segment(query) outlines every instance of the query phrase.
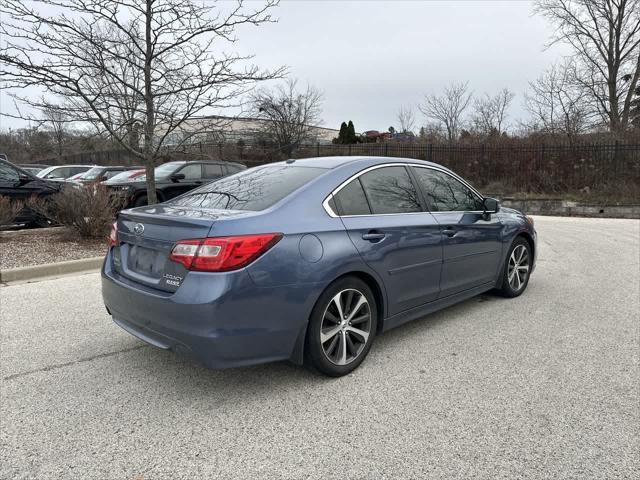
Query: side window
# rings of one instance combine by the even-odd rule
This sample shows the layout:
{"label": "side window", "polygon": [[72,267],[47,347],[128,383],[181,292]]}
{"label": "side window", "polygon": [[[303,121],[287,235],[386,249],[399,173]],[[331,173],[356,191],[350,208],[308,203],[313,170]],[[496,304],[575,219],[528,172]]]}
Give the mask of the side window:
{"label": "side window", "polygon": [[442,172],[426,168],[414,168],[414,171],[423,189],[429,203],[432,211],[473,211],[482,210],[482,200],[467,187],[455,178]]}
{"label": "side window", "polygon": [[222,166],[217,164],[203,164],[203,177],[209,179],[218,178],[222,176]]}
{"label": "side window", "polygon": [[5,163],[0,163],[0,184],[9,185],[15,185],[19,180],[19,175],[18,171],[8,165],[4,164]]}
{"label": "side window", "polygon": [[196,164],[189,164],[185,166],[176,173],[185,174],[185,180],[198,180],[202,178],[202,165],[198,163]]}
{"label": "side window", "polygon": [[407,171],[403,166],[385,167],[376,169],[364,174],[359,177],[370,205],[373,214],[386,214],[420,212],[422,209],[417,191],[411,180]]}
{"label": "side window", "polygon": [[359,179],[356,178],[340,190],[334,197],[335,202],[330,206],[340,215],[367,215],[371,213],[364,191]]}

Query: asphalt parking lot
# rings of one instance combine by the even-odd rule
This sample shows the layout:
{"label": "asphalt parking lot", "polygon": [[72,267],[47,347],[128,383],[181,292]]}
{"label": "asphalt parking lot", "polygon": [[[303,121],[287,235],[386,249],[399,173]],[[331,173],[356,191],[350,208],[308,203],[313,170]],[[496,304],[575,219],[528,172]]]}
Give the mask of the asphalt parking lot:
{"label": "asphalt parking lot", "polygon": [[640,477],[640,220],[536,218],[540,241],[538,267],[524,295],[510,301],[486,294],[379,336],[366,362],[350,376],[329,380],[287,363],[212,372],[142,343],[114,326],[101,304],[98,273],[0,288],[1,345],[0,477],[4,479],[241,479],[560,478],[608,479]]}

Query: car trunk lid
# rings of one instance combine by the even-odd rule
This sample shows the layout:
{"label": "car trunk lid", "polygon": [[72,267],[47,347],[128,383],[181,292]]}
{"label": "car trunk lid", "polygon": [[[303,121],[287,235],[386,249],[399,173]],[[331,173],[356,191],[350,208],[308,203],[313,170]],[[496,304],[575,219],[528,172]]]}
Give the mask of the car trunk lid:
{"label": "car trunk lid", "polygon": [[156,205],[121,212],[118,219],[118,243],[113,253],[114,268],[121,275],[132,281],[137,282],[146,286],[169,292],[175,292],[189,272],[184,266],[169,259],[170,252],[178,240],[206,238],[214,224],[220,216],[229,216],[225,211],[207,211],[195,209]]}

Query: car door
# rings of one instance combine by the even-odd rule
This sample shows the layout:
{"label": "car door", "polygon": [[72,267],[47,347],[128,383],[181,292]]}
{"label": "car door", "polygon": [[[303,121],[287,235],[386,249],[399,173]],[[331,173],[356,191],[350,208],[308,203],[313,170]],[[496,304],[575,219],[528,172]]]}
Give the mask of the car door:
{"label": "car door", "polygon": [[434,300],[438,297],[442,254],[440,227],[433,216],[426,211],[407,169],[404,165],[375,167],[365,171],[335,192],[332,200],[352,241],[366,264],[375,270],[384,283],[387,294],[389,315],[393,315],[403,311]]}
{"label": "car door", "polygon": [[500,266],[502,247],[502,225],[497,215],[484,213],[483,199],[467,185],[449,173],[433,168],[412,166],[413,171],[426,199],[430,209],[441,228],[443,239],[443,262],[440,286],[440,297],[445,297],[468,289],[495,281],[497,271]]}
{"label": "car door", "polygon": [[185,177],[174,181],[173,180],[165,187],[163,189],[163,193],[165,197],[165,200],[175,197],[193,189],[203,184],[202,169],[202,163],[188,163],[174,173],[175,174],[181,174]]}

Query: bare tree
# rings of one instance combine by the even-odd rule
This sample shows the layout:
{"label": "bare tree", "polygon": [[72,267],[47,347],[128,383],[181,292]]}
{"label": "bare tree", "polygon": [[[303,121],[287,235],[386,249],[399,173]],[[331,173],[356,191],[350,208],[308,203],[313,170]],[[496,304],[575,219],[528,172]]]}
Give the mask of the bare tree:
{"label": "bare tree", "polygon": [[474,101],[474,111],[472,120],[474,125],[482,134],[487,135],[495,134],[500,135],[505,131],[505,124],[507,116],[507,111],[515,95],[514,93],[505,88],[493,96],[486,94],[482,97],[478,98]]}
{"label": "bare tree", "polygon": [[608,124],[611,132],[619,133],[628,127],[632,96],[640,77],[640,0],[536,0],[535,10],[549,19],[557,27],[552,43],[562,42],[570,45],[574,50],[577,69],[577,78],[585,92],[592,97],[595,110],[602,115]]}
{"label": "bare tree", "polygon": [[529,83],[530,91],[525,94],[525,108],[531,114],[533,121],[532,129],[546,133],[566,135],[569,141],[573,141],[576,135],[585,131],[592,125],[589,114],[589,104],[582,91],[575,83],[571,62],[567,62],[563,64],[554,65],[536,80]]}
{"label": "bare tree", "polygon": [[[225,52],[224,47],[236,41],[235,32],[243,25],[259,25],[274,21],[269,13],[278,0],[268,0],[248,8],[240,1],[233,4],[215,1],[131,0],[0,0],[0,13],[3,19],[0,29],[3,39],[0,49],[0,79],[5,87],[18,92],[13,95],[18,101],[32,107],[43,108],[42,102],[20,93],[26,87],[37,86],[50,96],[63,98],[57,108],[72,117],[101,127],[119,144],[145,164],[148,202],[156,202],[153,168],[170,144],[177,148],[212,126],[204,124],[199,126],[187,120],[211,110],[237,106],[240,98],[260,81],[280,76],[284,70],[264,71],[251,63],[252,56]],[[142,129],[142,142],[139,147],[130,137],[138,126]]]}
{"label": "bare tree", "polygon": [[43,118],[43,123],[50,125],[53,139],[56,146],[56,153],[58,157],[62,157],[64,145],[66,138],[66,133],[67,121],[66,112],[59,109],[54,104],[49,104],[42,98],[43,107],[41,110]]}
{"label": "bare tree", "polygon": [[402,133],[409,133],[413,131],[415,124],[415,116],[414,111],[412,107],[408,105],[409,106],[401,106],[398,112],[397,117],[398,122]]}
{"label": "bare tree", "polygon": [[447,138],[450,143],[457,139],[459,130],[462,122],[462,117],[465,111],[471,102],[472,94],[468,90],[468,82],[463,83],[455,83],[445,88],[444,92],[441,96],[435,95],[430,95],[426,96],[424,102],[419,108],[424,115],[429,118],[443,124],[447,132]]}
{"label": "bare tree", "polygon": [[269,140],[274,142],[282,149],[290,154],[294,148],[305,142],[314,140],[316,136],[315,129],[320,121],[322,101],[322,93],[313,86],[307,85],[305,89],[299,90],[295,79],[290,79],[272,89],[260,89],[251,95],[252,114],[262,120],[261,125],[262,134]]}

